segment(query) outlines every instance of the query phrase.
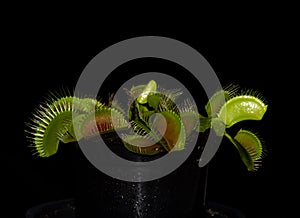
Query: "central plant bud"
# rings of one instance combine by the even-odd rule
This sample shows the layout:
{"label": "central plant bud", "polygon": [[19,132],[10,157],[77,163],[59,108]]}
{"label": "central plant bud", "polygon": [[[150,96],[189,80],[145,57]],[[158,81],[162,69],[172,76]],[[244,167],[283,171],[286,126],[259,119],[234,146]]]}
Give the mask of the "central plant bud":
{"label": "central plant bud", "polygon": [[172,150],[182,150],[184,147],[186,136],[183,122],[180,117],[178,108],[174,101],[175,100],[174,93],[170,92],[157,90],[157,83],[153,79],[146,85],[142,85],[130,88],[130,97],[134,99],[133,103],[131,103],[128,115],[131,126],[133,130],[133,134],[126,135],[122,138],[127,149],[136,153],[147,155],[151,155],[163,152],[168,152]]}

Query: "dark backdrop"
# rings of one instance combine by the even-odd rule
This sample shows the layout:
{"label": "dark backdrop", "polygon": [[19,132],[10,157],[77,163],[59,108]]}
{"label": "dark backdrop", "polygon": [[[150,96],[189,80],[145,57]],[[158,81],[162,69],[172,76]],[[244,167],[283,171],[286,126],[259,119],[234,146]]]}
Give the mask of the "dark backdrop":
{"label": "dark backdrop", "polygon": [[282,60],[279,51],[283,47],[276,22],[263,21],[238,23],[226,22],[218,26],[200,24],[195,22],[189,28],[185,23],[172,26],[167,22],[160,29],[154,24],[137,25],[133,27],[123,26],[103,25],[103,21],[99,22],[97,26],[90,26],[76,23],[43,21],[41,25],[36,19],[27,19],[23,18],[8,26],[6,44],[8,48],[5,54],[5,63],[7,67],[2,75],[3,80],[2,104],[5,132],[3,139],[1,157],[2,180],[3,184],[1,194],[4,217],[23,217],[26,210],[31,207],[40,203],[72,197],[74,184],[73,173],[70,169],[67,155],[68,145],[61,146],[57,155],[47,159],[32,157],[24,136],[24,125],[33,110],[49,91],[65,88],[72,89],[85,66],[91,59],[105,48],[122,40],[137,36],[154,35],[170,37],[184,42],[198,50],[209,62],[224,85],[233,82],[239,84],[243,87],[252,88],[261,92],[267,101],[269,106],[266,115],[262,121],[250,127],[260,133],[265,142],[268,152],[261,168],[257,173],[251,173],[247,172],[233,147],[226,139],[210,164],[207,199],[239,208],[250,217],[281,217],[289,201],[287,193],[292,182],[288,176],[292,171],[291,167],[293,163],[283,146],[290,148],[290,144],[281,143],[283,135],[277,130],[285,124],[281,115],[275,112],[275,106],[284,82],[284,72],[282,72]]}

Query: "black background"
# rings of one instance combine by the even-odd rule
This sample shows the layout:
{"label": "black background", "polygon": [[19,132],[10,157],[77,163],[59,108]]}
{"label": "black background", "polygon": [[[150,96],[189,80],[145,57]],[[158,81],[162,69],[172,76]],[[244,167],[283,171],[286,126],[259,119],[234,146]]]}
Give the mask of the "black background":
{"label": "black background", "polygon": [[[176,24],[168,21],[160,22],[134,23],[107,23],[106,19],[93,20],[93,25],[86,21],[68,19],[64,20],[41,19],[40,15],[31,17],[23,16],[8,24],[4,42],[5,49],[4,66],[2,76],[2,111],[4,134],[2,131],[1,172],[2,187],[1,200],[1,217],[23,217],[27,209],[40,203],[72,197],[72,188],[74,183],[67,156],[68,146],[61,146],[57,155],[46,159],[32,157],[24,133],[24,125],[37,105],[42,101],[49,91],[57,90],[63,88],[72,89],[84,68],[92,58],[104,49],[113,44],[132,37],[148,35],[155,35],[169,37],[182,41],[199,51],[213,67],[222,84],[236,83],[243,87],[260,91],[267,101],[269,108],[262,121],[246,124],[259,133],[264,140],[268,152],[259,171],[255,173],[248,173],[239,159],[238,154],[228,141],[224,140],[220,149],[210,163],[208,182],[208,199],[238,208],[249,217],[288,217],[285,213],[290,213],[292,199],[288,198],[296,191],[291,187],[295,180],[291,176],[297,173],[293,169],[295,160],[291,156],[296,145],[284,141],[291,137],[289,131],[290,127],[285,122],[290,116],[282,114],[282,110],[288,110],[290,115],[294,113],[287,98],[283,99],[280,95],[289,96],[285,79],[290,76],[284,61],[289,52],[282,50],[289,46],[289,29],[276,18],[238,20],[219,21],[211,25],[202,20],[182,21]],[[287,133],[280,131],[287,127]]]}

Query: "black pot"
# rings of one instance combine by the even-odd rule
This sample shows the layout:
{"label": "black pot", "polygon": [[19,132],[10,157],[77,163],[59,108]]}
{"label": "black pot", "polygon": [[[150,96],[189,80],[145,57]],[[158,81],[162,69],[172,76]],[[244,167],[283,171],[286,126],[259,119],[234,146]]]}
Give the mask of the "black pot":
{"label": "black pot", "polygon": [[[77,218],[86,218],[103,217],[108,218],[121,217],[136,218],[171,217],[173,218],[204,217],[204,206],[206,172],[206,168],[199,168],[198,161],[201,152],[202,146],[196,145],[191,154],[185,162],[173,172],[166,176],[158,179],[146,182],[129,182],[116,179],[109,176],[103,173],[93,166],[82,153],[80,148],[74,158],[74,163],[76,167],[77,177],[77,189],[75,197],[76,212]],[[155,157],[143,156],[134,154],[126,150],[121,142],[116,139],[113,143],[109,143],[110,149],[124,158],[139,161],[147,161]],[[202,141],[198,140],[199,144]]]}

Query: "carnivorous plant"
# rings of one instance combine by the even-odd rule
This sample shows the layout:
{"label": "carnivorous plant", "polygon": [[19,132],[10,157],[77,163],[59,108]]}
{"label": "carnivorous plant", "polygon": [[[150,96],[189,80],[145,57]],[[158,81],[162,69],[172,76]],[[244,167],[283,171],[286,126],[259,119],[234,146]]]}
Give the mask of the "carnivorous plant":
{"label": "carnivorous plant", "polygon": [[[225,136],[239,152],[241,159],[249,171],[254,171],[258,169],[264,153],[264,147],[259,137],[250,130],[241,129],[233,136],[229,134],[227,130],[236,124],[245,120],[261,120],[267,109],[265,101],[258,95],[249,92],[243,93],[237,88],[225,88],[216,92],[208,101],[205,107],[206,115],[199,114],[196,109],[196,104],[188,98],[180,104],[175,103],[179,92],[163,89],[152,79],[148,83],[131,87],[128,91],[128,98],[132,100],[127,112],[114,100],[106,104],[96,99],[75,97],[70,95],[58,96],[53,95],[39,105],[33,114],[26,131],[35,155],[42,157],[48,157],[56,153],[61,143],[66,143],[92,137],[96,134],[102,134],[124,129],[126,133],[121,135],[124,146],[131,152],[141,155],[153,155],[165,152],[179,152],[185,148],[186,141],[190,136],[192,132],[204,132],[210,129],[218,136]],[[221,97],[226,100],[221,101]],[[93,108],[94,113],[90,113]]]}

